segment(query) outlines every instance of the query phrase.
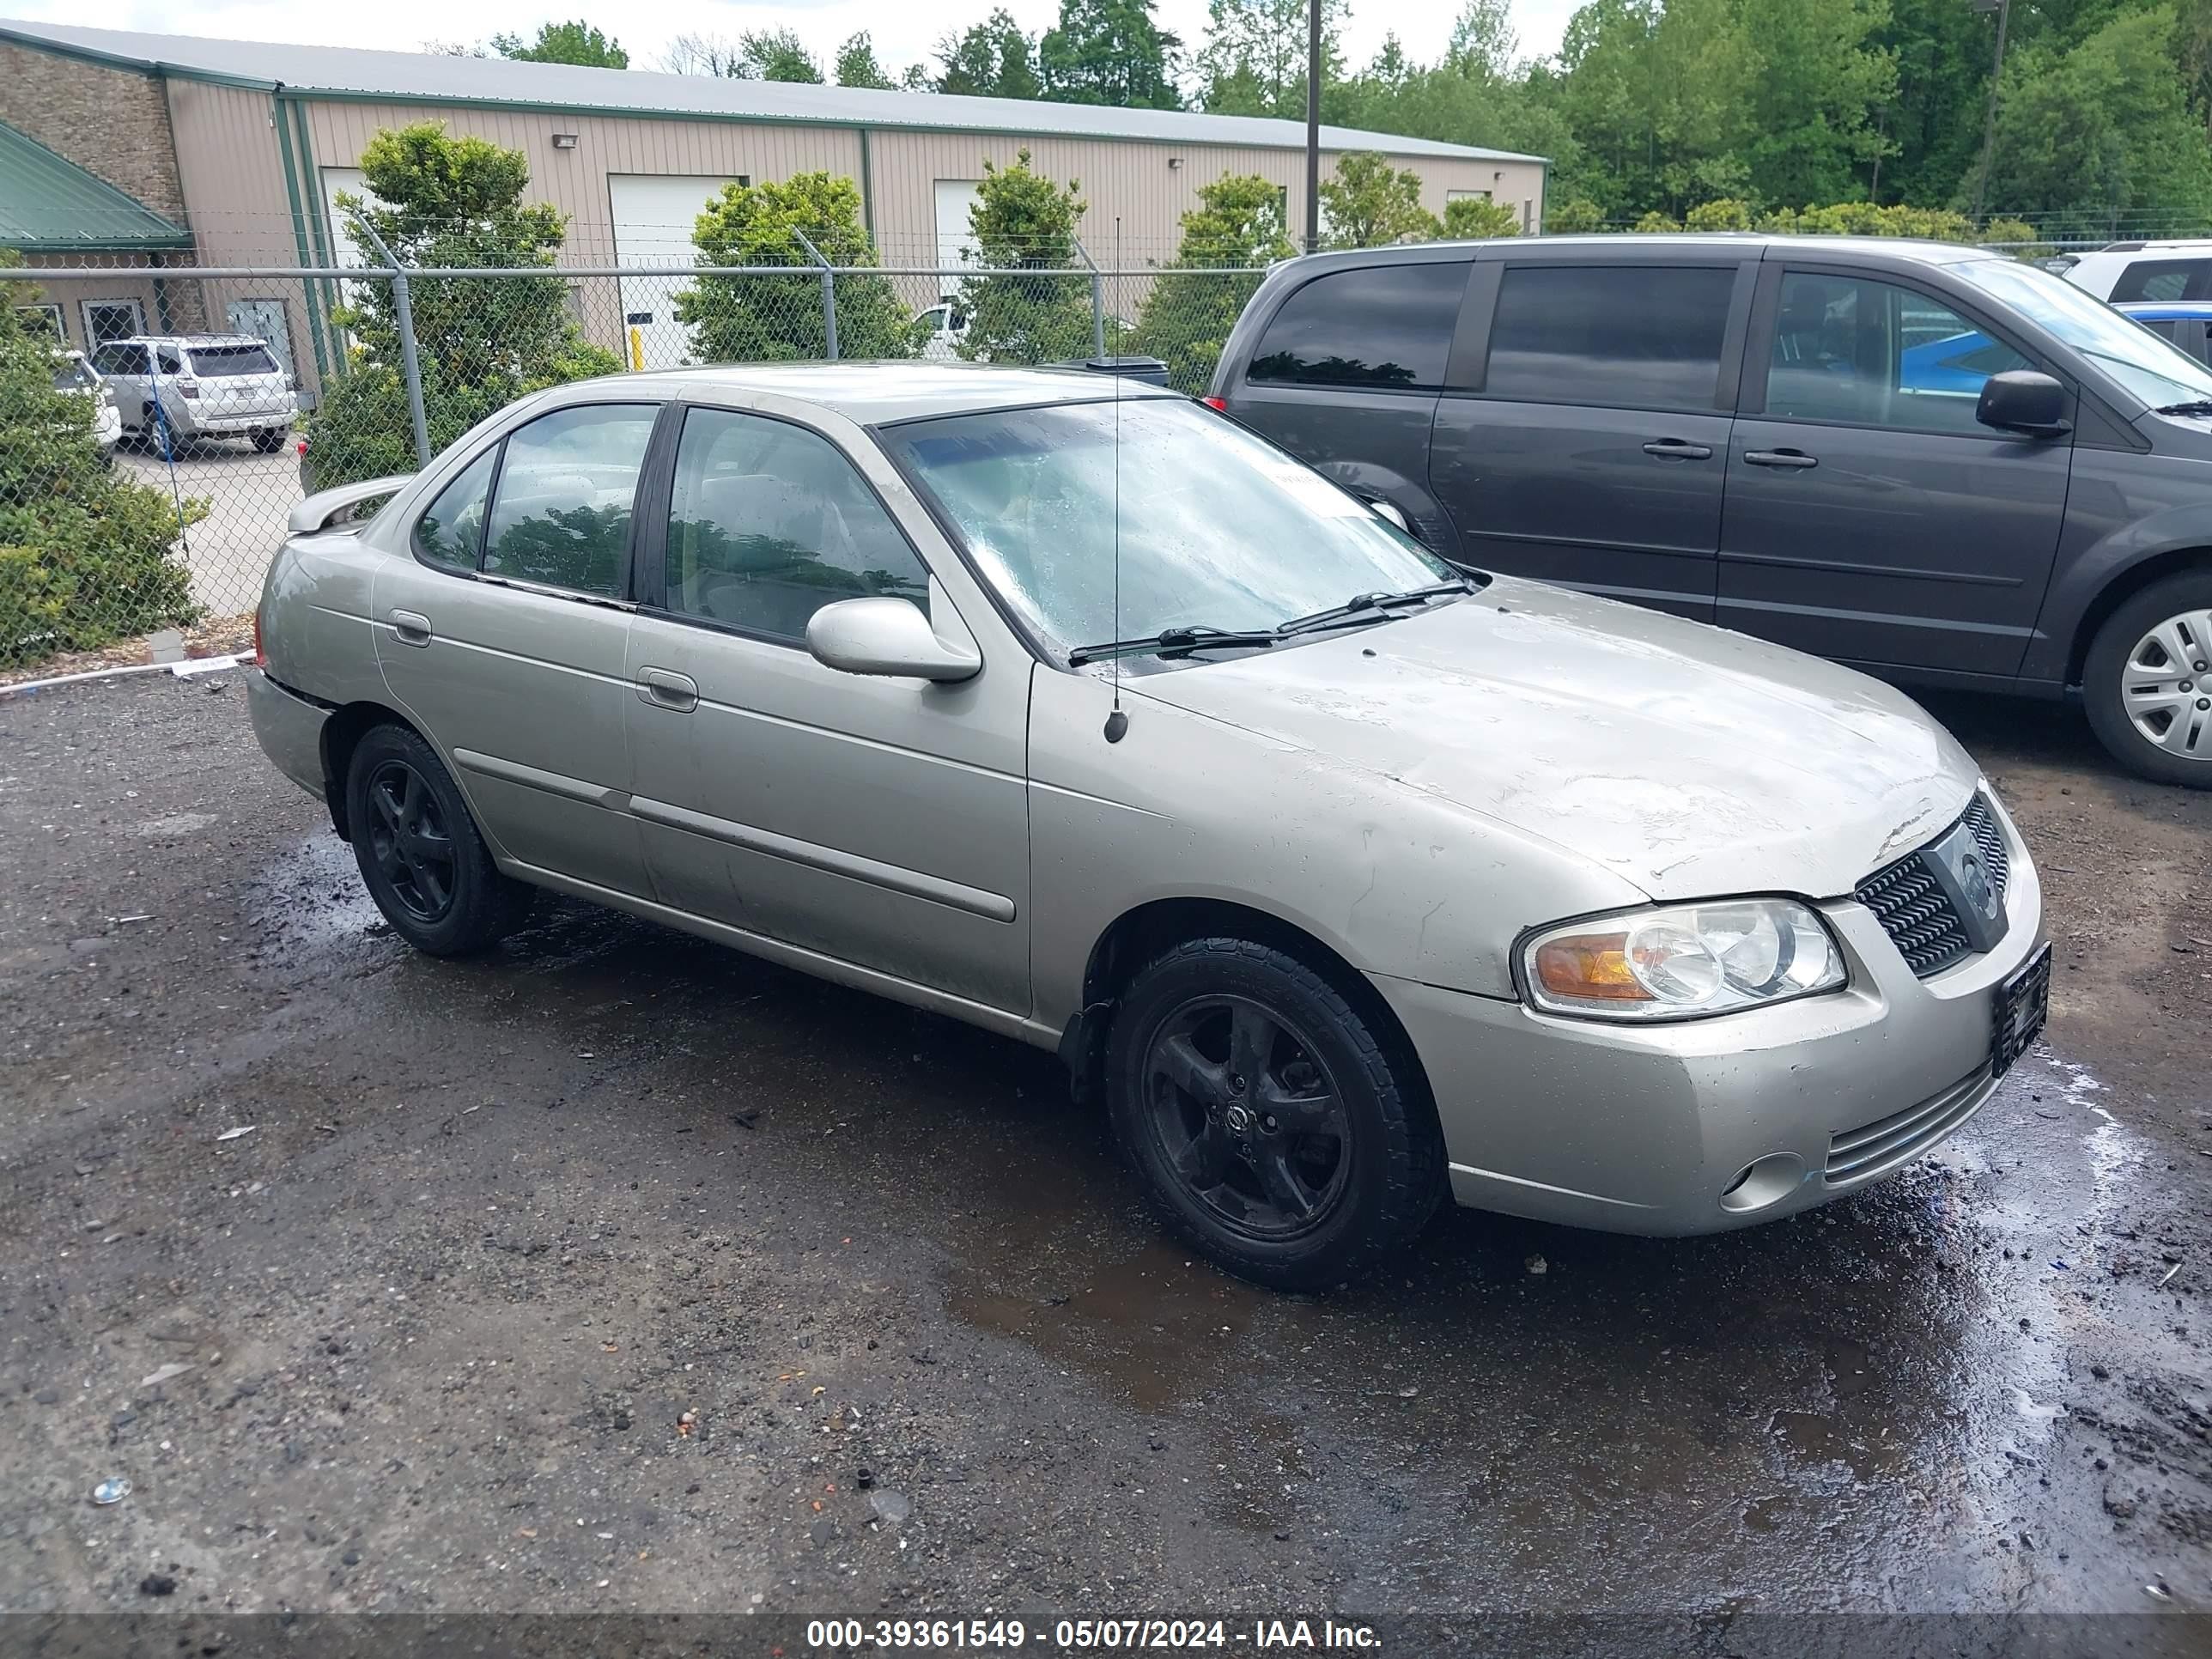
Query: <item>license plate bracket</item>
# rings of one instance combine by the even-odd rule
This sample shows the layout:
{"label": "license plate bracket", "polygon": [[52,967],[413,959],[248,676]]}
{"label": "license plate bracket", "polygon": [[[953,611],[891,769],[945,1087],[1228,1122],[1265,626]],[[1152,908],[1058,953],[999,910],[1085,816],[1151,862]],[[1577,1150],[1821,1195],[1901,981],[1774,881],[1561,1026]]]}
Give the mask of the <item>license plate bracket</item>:
{"label": "license plate bracket", "polygon": [[2030,959],[1996,988],[1993,996],[1990,1065],[1992,1076],[2002,1076],[2036,1040],[2047,1021],[2053,946],[2046,941]]}

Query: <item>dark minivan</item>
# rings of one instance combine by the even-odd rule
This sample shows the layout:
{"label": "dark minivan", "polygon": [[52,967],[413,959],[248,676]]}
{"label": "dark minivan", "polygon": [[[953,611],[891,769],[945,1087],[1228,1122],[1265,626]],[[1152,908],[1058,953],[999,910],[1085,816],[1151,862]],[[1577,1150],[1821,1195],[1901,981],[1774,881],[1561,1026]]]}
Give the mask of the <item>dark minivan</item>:
{"label": "dark minivan", "polygon": [[1970,247],[1869,240],[1683,234],[1426,245],[1295,259],[1269,273],[1226,343],[1208,399],[1370,499],[1393,504],[1416,533],[1444,556],[1712,621],[1904,681],[2051,697],[2081,695],[2097,732],[2126,767],[2160,781],[2212,789],[2212,369],[2055,275]]}

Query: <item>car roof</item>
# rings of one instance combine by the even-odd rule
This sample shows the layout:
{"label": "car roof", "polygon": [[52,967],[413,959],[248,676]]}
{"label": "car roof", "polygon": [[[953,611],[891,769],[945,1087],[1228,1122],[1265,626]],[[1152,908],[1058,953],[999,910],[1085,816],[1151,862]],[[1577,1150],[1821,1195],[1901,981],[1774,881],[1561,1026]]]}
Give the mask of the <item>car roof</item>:
{"label": "car roof", "polygon": [[265,345],[267,342],[257,337],[231,333],[178,333],[174,334],[142,334],[123,337],[104,343],[183,345],[187,346],[233,345]]}
{"label": "car roof", "polygon": [[904,361],[728,365],[606,377],[564,387],[561,401],[590,401],[616,389],[634,392],[645,381],[686,398],[712,402],[717,396],[766,394],[811,404],[865,425],[1039,404],[1103,400],[1120,397],[1180,399],[1182,394],[1128,378],[1079,369],[1012,368],[990,365]]}
{"label": "car roof", "polygon": [[2130,240],[2112,243],[2084,254],[2085,258],[2092,254],[2115,256],[2157,252],[2212,250],[2212,239],[2178,239],[2174,240]]}
{"label": "car roof", "polygon": [[2212,301],[2139,301],[2118,302],[2115,307],[2128,315],[2144,320],[2183,320],[2212,319]]}
{"label": "car roof", "polygon": [[1911,239],[1854,236],[1809,236],[1747,232],[1593,234],[1406,244],[1378,248],[1303,256],[1279,262],[1270,270],[1295,267],[1309,270],[1340,266],[1485,258],[1552,262],[1562,255],[1595,254],[1610,263],[1649,257],[1692,263],[1715,255],[1753,253],[1761,257],[1778,248],[1795,256],[1840,262],[1954,264],[2006,257],[1973,246]]}

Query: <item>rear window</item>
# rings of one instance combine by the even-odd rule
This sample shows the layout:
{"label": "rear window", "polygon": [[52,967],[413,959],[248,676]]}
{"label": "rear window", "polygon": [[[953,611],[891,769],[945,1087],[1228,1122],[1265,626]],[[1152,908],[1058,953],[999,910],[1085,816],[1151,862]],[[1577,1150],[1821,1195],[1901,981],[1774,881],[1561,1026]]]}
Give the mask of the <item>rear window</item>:
{"label": "rear window", "polygon": [[1551,267],[1514,264],[1504,272],[1492,330],[1485,392],[1498,398],[1604,407],[1710,410],[1716,408],[1720,362],[1736,274],[1734,267],[1633,266]]}
{"label": "rear window", "polygon": [[98,378],[82,360],[71,357],[58,359],[54,365],[52,380],[54,389],[58,391],[90,391],[97,388]]}
{"label": "rear window", "polygon": [[270,374],[280,372],[271,353],[262,344],[205,345],[191,347],[190,353],[194,370],[201,379],[217,379]]}
{"label": "rear window", "polygon": [[1434,388],[1441,386],[1470,264],[1454,261],[1356,268],[1322,275],[1294,292],[1269,322],[1248,371],[1249,380],[1371,388]]}
{"label": "rear window", "polygon": [[2109,297],[2113,303],[2136,301],[2170,301],[2212,298],[2212,259],[2140,260],[2130,263],[2120,274]]}

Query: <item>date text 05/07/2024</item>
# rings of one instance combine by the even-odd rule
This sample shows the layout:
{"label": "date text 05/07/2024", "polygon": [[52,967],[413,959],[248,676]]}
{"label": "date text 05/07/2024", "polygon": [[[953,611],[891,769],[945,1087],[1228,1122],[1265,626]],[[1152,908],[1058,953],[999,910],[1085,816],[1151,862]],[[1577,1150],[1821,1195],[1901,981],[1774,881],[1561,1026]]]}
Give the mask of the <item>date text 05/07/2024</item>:
{"label": "date text 05/07/2024", "polygon": [[1017,1650],[1033,1644],[1065,1650],[1286,1650],[1297,1649],[1379,1651],[1383,1643],[1372,1626],[1327,1620],[1261,1620],[1239,1623],[1221,1620],[1130,1619],[1060,1619],[1048,1626],[1004,1619],[810,1620],[805,1638],[809,1651]]}

